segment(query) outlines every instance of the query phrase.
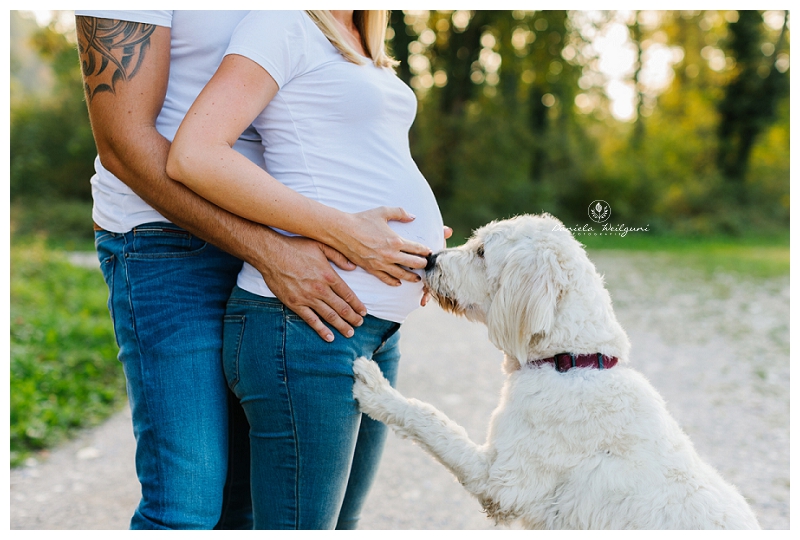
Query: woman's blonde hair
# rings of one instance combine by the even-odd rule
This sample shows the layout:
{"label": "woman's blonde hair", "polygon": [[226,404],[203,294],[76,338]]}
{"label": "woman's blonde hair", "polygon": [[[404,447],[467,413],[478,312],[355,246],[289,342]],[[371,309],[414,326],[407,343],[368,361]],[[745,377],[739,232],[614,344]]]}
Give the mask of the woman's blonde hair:
{"label": "woman's blonde hair", "polygon": [[[394,67],[400,63],[387,55],[385,47],[386,33],[388,21],[388,10],[355,10],[353,14],[353,21],[361,36],[361,44],[368,56],[378,67]],[[329,10],[306,10],[306,12],[327,38],[348,61],[361,65],[366,64],[365,60],[349,43],[342,34],[336,21]]]}

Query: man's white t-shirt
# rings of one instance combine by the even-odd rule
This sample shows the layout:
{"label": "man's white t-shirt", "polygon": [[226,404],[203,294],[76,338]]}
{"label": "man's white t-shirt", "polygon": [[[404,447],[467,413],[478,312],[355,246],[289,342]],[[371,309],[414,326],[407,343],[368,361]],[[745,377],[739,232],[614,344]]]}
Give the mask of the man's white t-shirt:
{"label": "man's white t-shirt", "polygon": [[[411,157],[408,134],[416,114],[417,102],[413,91],[388,68],[380,68],[371,63],[358,65],[346,60],[303,11],[252,12],[243,19],[234,32],[226,53],[247,57],[262,66],[279,85],[279,92],[253,123],[263,142],[263,154],[269,174],[304,196],[346,212],[354,213],[382,206],[399,206],[417,217],[412,223],[389,222],[389,226],[403,237],[438,251],[444,247],[442,216],[430,187]],[[423,284],[403,281],[400,287],[389,286],[360,268],[353,271],[339,271],[340,275],[366,306],[370,315],[400,323],[419,305]],[[258,270],[245,263],[237,282],[241,288],[262,296],[273,296]]]}
{"label": "man's white t-shirt", "polygon": [[[104,10],[100,11],[78,10],[75,15],[152,24],[171,28],[169,81],[164,103],[156,122],[157,131],[171,142],[186,113],[200,92],[216,71],[228,46],[232,32],[249,11],[208,11]],[[93,202],[93,220],[102,228],[113,232],[124,233],[143,223],[168,221],[104,167],[97,156],[95,163],[96,174],[91,179]],[[263,168],[262,147],[257,133],[249,127],[233,147]]]}

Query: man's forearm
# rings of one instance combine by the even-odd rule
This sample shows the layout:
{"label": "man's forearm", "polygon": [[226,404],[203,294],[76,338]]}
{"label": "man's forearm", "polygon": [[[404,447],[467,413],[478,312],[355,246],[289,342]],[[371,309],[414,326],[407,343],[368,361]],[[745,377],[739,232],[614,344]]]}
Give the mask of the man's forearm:
{"label": "man's forearm", "polygon": [[229,253],[248,262],[257,268],[263,268],[269,258],[269,253],[279,234],[268,228],[234,215],[206,200],[167,176],[165,165],[170,146],[169,141],[152,128],[139,133],[132,132],[127,135],[136,142],[119,145],[125,152],[111,148],[100,149],[100,159],[104,166],[158,212],[170,221]]}

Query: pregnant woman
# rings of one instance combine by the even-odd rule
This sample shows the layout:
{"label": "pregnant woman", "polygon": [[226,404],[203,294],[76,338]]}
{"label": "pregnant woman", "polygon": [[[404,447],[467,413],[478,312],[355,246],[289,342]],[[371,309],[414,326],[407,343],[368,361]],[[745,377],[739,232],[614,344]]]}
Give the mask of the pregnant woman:
{"label": "pregnant woman", "polygon": [[[349,272],[334,268],[368,309],[362,325],[347,339],[320,340],[316,332],[274,297],[256,268],[245,264],[228,304],[224,329],[224,367],[229,386],[240,400],[250,423],[253,504],[255,528],[355,529],[366,494],[375,476],[386,433],[384,426],[361,414],[352,395],[352,363],[361,355],[376,361],[393,385],[399,360],[398,327],[424,296],[420,273],[427,255],[444,247],[443,223],[433,193],[411,157],[407,135],[418,108],[414,93],[392,72],[396,63],[385,54],[386,11],[270,11],[249,13],[235,31],[222,64],[189,111],[174,140],[167,167],[170,176],[227,210],[285,233],[311,237],[339,250],[359,267]],[[262,137],[268,174],[232,149],[233,143],[251,123]]]}

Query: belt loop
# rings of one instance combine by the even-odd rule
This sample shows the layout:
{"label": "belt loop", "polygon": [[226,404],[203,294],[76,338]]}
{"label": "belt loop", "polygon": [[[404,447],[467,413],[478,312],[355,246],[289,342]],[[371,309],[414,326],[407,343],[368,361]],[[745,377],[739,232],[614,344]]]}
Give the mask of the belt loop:
{"label": "belt loop", "polygon": [[603,361],[603,354],[601,353],[597,353],[598,369],[605,369]]}
{"label": "belt loop", "polygon": [[571,367],[574,368],[576,367],[576,358],[574,353],[569,353],[571,362]]}

